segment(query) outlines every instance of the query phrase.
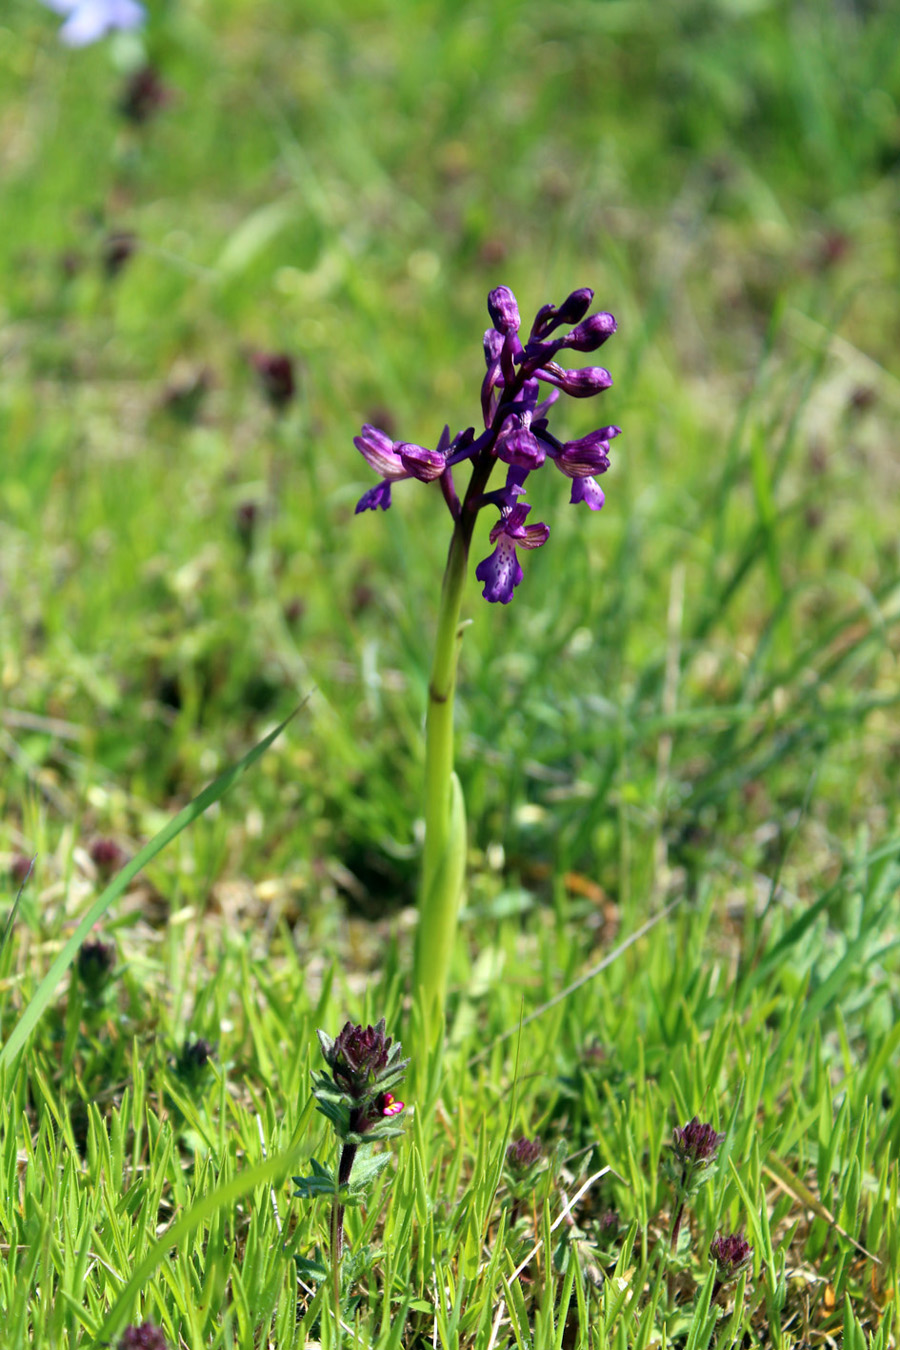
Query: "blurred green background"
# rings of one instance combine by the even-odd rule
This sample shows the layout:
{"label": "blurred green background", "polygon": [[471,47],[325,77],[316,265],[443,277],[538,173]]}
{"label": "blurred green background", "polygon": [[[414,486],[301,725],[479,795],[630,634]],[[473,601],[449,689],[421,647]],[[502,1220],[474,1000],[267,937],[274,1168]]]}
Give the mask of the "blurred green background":
{"label": "blurred green background", "polygon": [[[740,881],[780,868],[799,891],[830,876],[861,835],[877,839],[895,823],[898,767],[898,347],[900,343],[900,16],[896,4],[602,0],[561,3],[284,3],[244,0],[151,2],[148,29],[72,53],[56,42],[57,19],[31,0],[13,0],[0,17],[0,356],[0,809],[6,858],[34,851],[44,893],[99,833],[130,848],[311,690],[310,703],[285,740],[194,835],[190,867],[176,857],[156,874],[170,903],[201,902],[237,881],[323,936],[347,913],[377,917],[413,901],[425,680],[449,523],[437,488],[399,484],[389,514],[352,515],[372,477],[351,443],[365,419],[421,444],[477,421],[486,291],[501,282],[515,289],[524,316],[586,284],[620,324],[603,357],[615,380],[600,405],[562,404],[554,429],[571,438],[604,421],[621,425],[600,516],[567,507],[568,485],[549,472],[535,481],[535,516],[552,526],[548,547],[524,558],[526,577],[509,608],[487,606],[471,582],[459,696],[459,767],[470,807],[472,909],[601,894],[637,908],[714,870]],[[275,350],[296,361],[297,397],[280,415],[268,407],[250,358]],[[150,61],[167,97],[142,124],[120,111],[129,75]],[[488,551],[486,520],[477,535],[473,564]]]}

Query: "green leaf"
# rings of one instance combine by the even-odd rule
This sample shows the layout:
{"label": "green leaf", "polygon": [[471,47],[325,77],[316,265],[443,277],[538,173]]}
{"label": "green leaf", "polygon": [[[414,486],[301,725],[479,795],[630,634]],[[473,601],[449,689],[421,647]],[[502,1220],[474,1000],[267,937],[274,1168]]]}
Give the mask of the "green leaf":
{"label": "green leaf", "polygon": [[313,1171],[309,1176],[303,1177],[296,1176],[292,1178],[298,1188],[294,1195],[299,1198],[314,1199],[327,1195],[333,1197],[336,1193],[336,1186],[334,1174],[328,1170],[315,1158],[310,1158],[310,1165]]}
{"label": "green leaf", "polygon": [[350,1180],[351,1188],[358,1189],[368,1186],[390,1161],[390,1153],[385,1152],[378,1154],[357,1154]]}
{"label": "green leaf", "polygon": [[323,1262],[317,1258],[304,1258],[295,1254],[294,1259],[299,1278],[316,1283],[321,1283],[327,1278],[328,1272]]}

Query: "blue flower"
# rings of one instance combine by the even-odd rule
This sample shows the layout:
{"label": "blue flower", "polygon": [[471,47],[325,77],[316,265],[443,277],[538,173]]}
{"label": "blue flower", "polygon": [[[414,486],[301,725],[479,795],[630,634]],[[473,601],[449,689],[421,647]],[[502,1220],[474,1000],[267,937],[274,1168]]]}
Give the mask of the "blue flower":
{"label": "blue flower", "polygon": [[68,46],[81,47],[94,42],[113,31],[128,31],[141,27],[146,19],[146,8],[136,0],[41,0],[44,4],[58,14],[66,16],[66,20],[59,32],[60,39]]}

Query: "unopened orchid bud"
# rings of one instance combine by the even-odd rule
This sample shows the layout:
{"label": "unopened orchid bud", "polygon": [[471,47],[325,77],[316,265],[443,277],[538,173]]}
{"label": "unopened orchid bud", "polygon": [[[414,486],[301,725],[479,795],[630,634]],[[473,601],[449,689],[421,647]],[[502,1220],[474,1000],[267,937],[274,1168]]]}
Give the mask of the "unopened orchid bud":
{"label": "unopened orchid bud", "polygon": [[489,293],[488,300],[488,310],[494,326],[503,336],[518,331],[521,323],[517,302],[513,293],[507,286],[500,286]]}
{"label": "unopened orchid bud", "polygon": [[573,397],[580,398],[591,397],[611,387],[613,379],[607,370],[597,367],[587,367],[575,370],[565,370],[554,362],[550,362],[539,371],[539,378],[547,381]]}
{"label": "unopened orchid bud", "polygon": [[396,447],[403,466],[412,477],[424,482],[430,482],[438,478],[444,471],[446,464],[446,455],[437,450],[432,450],[418,445],[407,443],[399,443]]}
{"label": "unopened orchid bud", "polygon": [[556,311],[556,322],[563,325],[576,324],[583,318],[592,303],[594,294],[593,290],[589,288],[579,288],[569,294]]}
{"label": "unopened orchid bud", "polygon": [[617,329],[616,319],[609,313],[602,312],[591,316],[576,326],[564,340],[563,346],[577,352],[591,352],[596,350],[608,340]]}

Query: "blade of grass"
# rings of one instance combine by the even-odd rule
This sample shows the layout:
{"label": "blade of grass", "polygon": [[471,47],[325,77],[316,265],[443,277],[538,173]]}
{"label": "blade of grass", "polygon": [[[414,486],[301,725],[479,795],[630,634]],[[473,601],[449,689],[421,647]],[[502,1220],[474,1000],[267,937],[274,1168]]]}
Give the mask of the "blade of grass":
{"label": "blade of grass", "polygon": [[22,895],[33,870],[36,856],[31,858],[26,874],[18,888],[16,896],[0,940],[0,951],[2,951],[11,932]]}

